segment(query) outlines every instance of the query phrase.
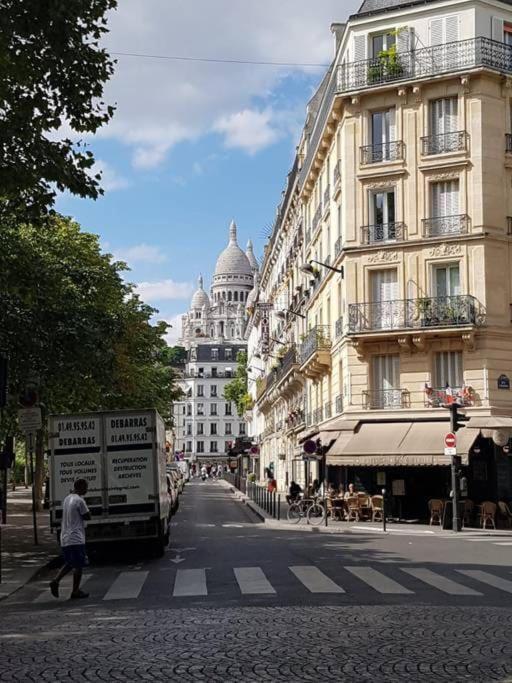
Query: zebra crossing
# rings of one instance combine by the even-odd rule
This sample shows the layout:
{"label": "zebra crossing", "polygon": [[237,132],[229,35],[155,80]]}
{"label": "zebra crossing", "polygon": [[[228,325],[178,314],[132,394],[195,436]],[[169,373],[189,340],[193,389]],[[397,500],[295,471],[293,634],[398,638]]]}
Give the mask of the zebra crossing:
{"label": "zebra crossing", "polygon": [[[134,569],[113,574],[92,571],[83,577],[82,586],[89,590],[93,599],[106,603],[117,601],[140,599],[149,593],[158,594],[159,598],[180,601],[187,598],[199,599],[229,594],[231,598],[258,597],[276,601],[288,591],[295,591],[295,595],[332,596],[340,599],[360,597],[364,593],[366,597],[389,596],[402,596],[406,599],[415,597],[423,598],[428,591],[441,596],[484,598],[492,591],[499,599],[499,593],[512,594],[512,572],[503,566],[490,571],[479,569],[463,569],[450,565],[427,567],[388,565],[381,564],[376,567],[364,565],[331,566],[324,571],[315,565],[294,565],[282,568],[279,577],[273,578],[272,571],[258,566],[248,567],[177,569],[157,578],[154,573],[143,569]],[[67,577],[62,581],[59,600],[52,597],[46,584],[39,583],[26,592],[21,602],[39,605],[45,605],[68,600],[71,577]],[[508,573],[511,578],[506,578],[498,573]]]}

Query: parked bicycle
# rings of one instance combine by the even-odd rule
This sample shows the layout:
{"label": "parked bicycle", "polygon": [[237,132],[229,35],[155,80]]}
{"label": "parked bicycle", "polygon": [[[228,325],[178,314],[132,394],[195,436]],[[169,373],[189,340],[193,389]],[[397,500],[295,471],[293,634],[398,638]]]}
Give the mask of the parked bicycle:
{"label": "parked bicycle", "polygon": [[287,514],[287,520],[293,523],[298,523],[301,519],[306,518],[308,514],[309,508],[313,506],[316,500],[309,498],[301,498],[290,504]]}

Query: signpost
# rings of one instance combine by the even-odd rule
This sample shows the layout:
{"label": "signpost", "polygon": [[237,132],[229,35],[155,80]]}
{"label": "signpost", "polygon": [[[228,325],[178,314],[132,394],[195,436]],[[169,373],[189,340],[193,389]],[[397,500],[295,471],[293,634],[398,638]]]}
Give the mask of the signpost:
{"label": "signpost", "polygon": [[453,456],[457,454],[456,445],[456,437],[454,433],[450,432],[445,435],[445,448],[444,450],[445,456]]}

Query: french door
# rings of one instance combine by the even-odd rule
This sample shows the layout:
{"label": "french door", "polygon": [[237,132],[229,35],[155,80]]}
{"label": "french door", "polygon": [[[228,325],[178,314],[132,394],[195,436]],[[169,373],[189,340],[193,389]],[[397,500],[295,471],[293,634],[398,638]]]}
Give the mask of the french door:
{"label": "french door", "polygon": [[372,360],[372,373],[371,382],[372,390],[371,395],[372,399],[372,403],[371,407],[380,409],[401,407],[400,374],[400,365],[399,354],[394,355],[382,355],[374,356]]}
{"label": "french door", "polygon": [[398,300],[398,278],[396,269],[385,269],[371,272],[371,294],[372,298],[371,309],[371,321],[372,329],[391,329],[401,327],[400,303]]}

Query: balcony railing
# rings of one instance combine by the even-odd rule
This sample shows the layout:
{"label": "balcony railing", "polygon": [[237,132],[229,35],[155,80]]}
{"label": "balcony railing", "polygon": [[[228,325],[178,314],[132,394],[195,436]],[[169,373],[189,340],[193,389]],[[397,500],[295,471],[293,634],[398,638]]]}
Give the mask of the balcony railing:
{"label": "balcony railing", "polygon": [[318,227],[320,223],[322,216],[322,207],[320,203],[314,214],[312,222],[312,233],[314,233]]}
{"label": "balcony railing", "polygon": [[459,72],[482,67],[505,73],[512,73],[512,46],[483,37],[442,44],[405,52],[400,52],[394,55],[384,55],[367,60],[352,62],[338,67],[337,82],[337,92],[347,92],[401,81],[431,77],[447,73]]}
{"label": "balcony railing", "polygon": [[512,134],[506,134],[505,137],[505,149],[507,153],[512,153]]}
{"label": "balcony railing", "polygon": [[369,245],[401,241],[405,240],[405,224],[402,222],[393,222],[389,223],[372,225],[362,227],[362,242]]}
{"label": "balcony railing", "polygon": [[335,326],[335,335],[336,339],[342,337],[343,333],[343,318],[341,317],[336,321]]}
{"label": "balcony railing", "polygon": [[311,240],[311,229],[309,228],[307,228],[305,234],[305,240],[306,244],[309,244]]}
{"label": "balcony railing", "polygon": [[277,371],[277,381],[281,380],[297,362],[297,353],[296,346],[293,344],[285,353],[281,360],[281,364]]}
{"label": "balcony railing", "polygon": [[338,237],[335,243],[334,252],[335,250],[335,258],[337,258],[341,252],[343,248],[343,241],[342,236]]}
{"label": "balcony railing", "polygon": [[319,325],[310,330],[303,342],[300,349],[300,359],[301,363],[305,363],[310,357],[318,351],[330,349],[331,343],[329,327],[324,325]]}
{"label": "balcony railing", "polygon": [[341,160],[338,160],[335,165],[334,167],[333,174],[333,183],[335,187],[337,187],[341,181]]}
{"label": "balcony railing", "polygon": [[329,401],[324,404],[324,419],[326,420],[331,418],[332,416],[332,405],[331,401]]}
{"label": "balcony railing", "polygon": [[453,387],[447,386],[443,388],[431,388],[428,384],[425,387],[425,407],[445,407],[455,402],[462,406],[470,406],[474,405],[474,392],[468,387],[463,386],[459,387]]}
{"label": "balcony railing", "polygon": [[392,141],[385,143],[373,144],[361,147],[361,164],[367,165],[386,162],[399,161],[403,160],[404,156],[404,145],[402,141]]}
{"label": "balcony railing", "polygon": [[388,331],[393,330],[467,326],[479,326],[485,323],[485,317],[476,298],[469,295],[458,295],[433,298],[423,298],[355,304],[349,305],[349,319],[348,324],[349,334],[356,334],[374,331]]}
{"label": "balcony railing", "polygon": [[315,409],[313,412],[313,424],[317,424],[323,421],[323,411],[322,407],[319,408]]}
{"label": "balcony railing", "polygon": [[434,217],[422,220],[423,232],[424,237],[433,237],[466,234],[468,231],[470,221],[469,216],[465,214],[459,215]]}
{"label": "balcony railing", "polygon": [[341,414],[343,411],[343,399],[342,395],[338,395],[335,400],[335,406],[336,414]]}
{"label": "balcony railing", "polygon": [[369,410],[376,410],[397,409],[405,407],[405,403],[404,399],[405,393],[403,389],[386,389],[388,390],[365,391],[363,393],[363,408]]}
{"label": "balcony railing", "polygon": [[307,412],[306,415],[306,426],[311,426],[313,423],[313,419],[312,414],[311,412]]}
{"label": "balcony railing", "polygon": [[327,185],[324,192],[323,199],[323,210],[325,214],[330,207],[331,190],[330,185]]}
{"label": "balcony railing", "polygon": [[421,137],[422,147],[422,153],[424,156],[441,154],[460,151],[467,151],[468,147],[469,137],[466,131],[458,131],[441,134]]}

